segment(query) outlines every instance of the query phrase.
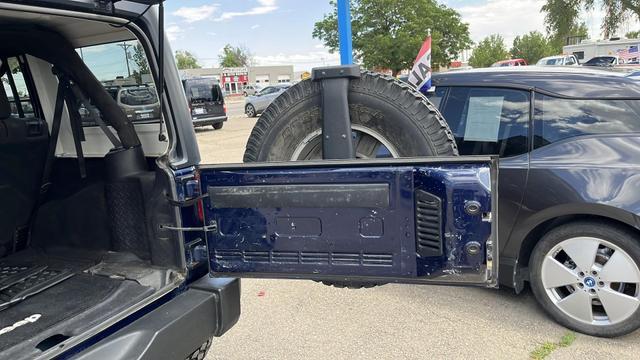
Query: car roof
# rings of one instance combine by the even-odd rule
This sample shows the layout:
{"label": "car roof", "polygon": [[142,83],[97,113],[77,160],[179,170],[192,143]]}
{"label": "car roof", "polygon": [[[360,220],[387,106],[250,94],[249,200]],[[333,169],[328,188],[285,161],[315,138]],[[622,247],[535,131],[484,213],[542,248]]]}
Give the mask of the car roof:
{"label": "car roof", "polygon": [[486,86],[513,87],[527,89],[533,89],[565,97],[603,99],[625,98],[632,99],[640,99],[640,82],[626,76],[627,73],[608,70],[593,69],[582,67],[549,67],[528,66],[524,67],[495,68],[487,68],[437,73],[433,73],[433,86]]}

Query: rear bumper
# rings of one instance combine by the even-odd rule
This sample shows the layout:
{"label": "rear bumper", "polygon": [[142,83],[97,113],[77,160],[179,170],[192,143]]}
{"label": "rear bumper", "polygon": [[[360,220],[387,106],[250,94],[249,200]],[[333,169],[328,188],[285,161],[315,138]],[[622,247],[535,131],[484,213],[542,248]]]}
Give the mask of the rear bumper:
{"label": "rear bumper", "polygon": [[195,127],[204,126],[208,126],[212,125],[226,121],[228,119],[226,115],[222,116],[213,117],[193,118],[192,120],[193,124]]}
{"label": "rear bumper", "polygon": [[161,306],[79,354],[73,359],[169,359],[183,360],[210,338],[222,335],[238,321],[240,314],[240,279],[215,279],[205,276],[190,285],[189,289]]}

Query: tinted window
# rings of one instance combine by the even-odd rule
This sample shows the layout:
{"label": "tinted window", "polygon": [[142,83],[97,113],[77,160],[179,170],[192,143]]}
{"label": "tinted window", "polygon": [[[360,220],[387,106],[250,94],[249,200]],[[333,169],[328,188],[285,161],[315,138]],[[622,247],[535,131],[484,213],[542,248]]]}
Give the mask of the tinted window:
{"label": "tinted window", "polygon": [[586,62],[584,65],[599,66],[606,66],[611,65],[615,63],[615,57],[611,57],[605,56],[607,57],[595,57]]}
{"label": "tinted window", "polygon": [[188,80],[186,83],[186,93],[191,101],[221,101],[221,90],[215,79],[204,79],[202,80]]}
{"label": "tinted window", "polygon": [[155,88],[146,87],[144,88],[125,88],[120,91],[120,102],[125,105],[134,106],[152,105],[158,102],[158,98],[156,94]]}
{"label": "tinted window", "polygon": [[19,117],[35,117],[32,101],[23,71],[26,64],[22,61],[23,67],[17,57],[6,58],[0,59],[0,77],[10,104],[12,116]]}
{"label": "tinted window", "polygon": [[441,110],[450,127],[454,134],[461,155],[498,155],[506,157],[528,152],[529,92],[509,89],[485,88],[451,87]]}
{"label": "tinted window", "polygon": [[564,139],[583,135],[596,134],[619,133],[640,132],[640,102],[636,100],[583,100],[563,99],[537,94],[535,104],[535,119],[534,142],[535,148]]}
{"label": "tinted window", "polygon": [[427,92],[426,96],[436,108],[439,108],[442,99],[445,95],[447,91],[447,87],[440,86],[435,88],[435,91],[431,92]]}
{"label": "tinted window", "polygon": [[579,51],[577,52],[573,52],[573,56],[574,55],[578,58],[576,59],[583,60],[584,58],[584,51]]}

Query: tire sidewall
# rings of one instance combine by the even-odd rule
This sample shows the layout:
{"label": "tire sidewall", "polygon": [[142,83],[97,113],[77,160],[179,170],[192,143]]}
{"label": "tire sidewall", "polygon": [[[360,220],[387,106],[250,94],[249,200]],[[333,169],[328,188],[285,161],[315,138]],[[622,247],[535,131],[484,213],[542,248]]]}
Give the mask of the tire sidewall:
{"label": "tire sidewall", "polygon": [[637,237],[632,233],[621,227],[598,221],[592,222],[579,222],[563,225],[548,232],[535,247],[529,264],[530,284],[536,299],[547,313],[556,321],[566,327],[588,335],[603,337],[616,337],[630,333],[640,327],[640,306],[633,315],[623,322],[606,326],[588,325],[571,318],[560,310],[549,298],[542,283],[541,274],[541,269],[544,258],[554,247],[563,241],[572,238],[581,236],[598,238],[612,243],[624,250],[636,263],[640,268],[640,248]]}
{"label": "tire sidewall", "polygon": [[[365,93],[352,89],[349,94],[349,104],[351,123],[371,130],[385,138],[388,143],[392,144],[400,157],[430,156],[441,155],[454,155],[456,151],[452,148],[450,154],[438,154],[432,143],[424,133],[424,128],[418,125],[406,109],[398,104],[371,93]],[[322,128],[321,103],[320,93],[317,93],[285,108],[278,116],[262,139],[263,143],[255,161],[286,161],[290,160],[298,147],[308,135],[318,131]],[[274,110],[270,107],[262,116]],[[426,121],[434,119],[421,119],[418,121]]]}

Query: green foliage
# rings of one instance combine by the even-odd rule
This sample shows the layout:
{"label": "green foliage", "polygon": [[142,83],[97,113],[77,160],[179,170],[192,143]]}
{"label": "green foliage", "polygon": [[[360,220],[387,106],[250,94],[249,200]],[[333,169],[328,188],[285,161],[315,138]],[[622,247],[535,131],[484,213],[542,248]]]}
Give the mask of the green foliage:
{"label": "green foliage", "polygon": [[545,20],[548,32],[554,36],[560,35],[571,36],[570,30],[576,28],[579,24],[578,20],[581,9],[592,9],[597,6],[601,8],[605,15],[601,27],[604,37],[609,37],[615,33],[621,23],[632,17],[640,20],[640,1],[636,0],[547,0],[542,9],[545,13]]}
{"label": "green foliage", "polygon": [[640,38],[640,31],[630,31],[625,34],[625,37],[631,39],[636,39]]}
{"label": "green foliage", "polygon": [[533,31],[522,36],[518,36],[514,39],[512,48],[510,52],[513,58],[522,58],[526,60],[528,64],[535,64],[540,59],[546,56],[555,55],[555,51],[551,46],[547,38],[541,33],[537,31]]}
{"label": "green foliage", "polygon": [[223,49],[222,54],[219,55],[219,62],[221,67],[241,67],[250,66],[253,61],[252,56],[248,49],[241,46],[235,47],[227,43]]}
{"label": "green foliage", "polygon": [[544,359],[551,354],[551,353],[559,348],[566,347],[570,346],[575,341],[576,337],[575,333],[571,332],[566,332],[561,338],[559,342],[546,342],[542,344],[535,349],[530,353],[530,358],[536,360],[540,360]]}
{"label": "green foliage", "polygon": [[142,46],[139,42],[134,47],[132,57],[135,63],[140,74],[150,74],[149,66],[146,55]]}
{"label": "green foliage", "polygon": [[178,69],[192,69],[201,68],[195,56],[188,51],[181,51],[179,50],[175,52],[175,58]]}
{"label": "green foliage", "polygon": [[487,67],[496,62],[502,60],[509,59],[510,57],[505,45],[503,37],[497,34],[493,34],[480,41],[474,50],[469,60],[469,65],[475,68]]}
{"label": "green foliage", "polygon": [[[469,34],[468,24],[463,23],[459,13],[433,0],[351,0],[351,7],[354,56],[368,69],[390,69],[395,76],[401,70],[410,69],[421,46],[428,34],[428,29],[432,30],[432,67],[447,66],[461,51],[470,47],[472,43]],[[332,51],[337,51],[339,47],[337,23],[337,10],[335,1],[331,1],[334,11],[324,16],[323,20],[315,23],[313,37],[319,39]]]}

